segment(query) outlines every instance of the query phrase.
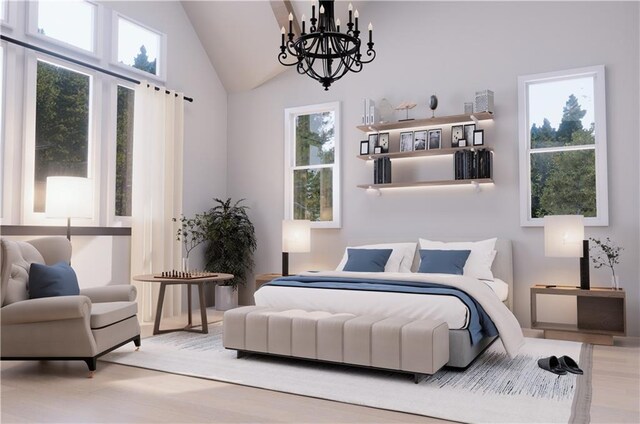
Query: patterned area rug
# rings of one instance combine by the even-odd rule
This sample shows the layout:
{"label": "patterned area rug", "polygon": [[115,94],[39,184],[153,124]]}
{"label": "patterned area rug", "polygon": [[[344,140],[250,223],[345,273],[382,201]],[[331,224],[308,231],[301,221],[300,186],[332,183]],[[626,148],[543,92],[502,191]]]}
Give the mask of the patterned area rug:
{"label": "patterned area rug", "polygon": [[[139,353],[126,346],[103,357],[104,361],[184,375],[210,379],[307,396],[464,422],[589,422],[589,412],[591,401],[591,378],[592,346],[571,342],[528,338],[519,356],[513,360],[509,360],[500,341],[496,341],[465,370],[445,368],[415,386],[411,377],[405,374],[258,355],[251,355],[237,360],[235,351],[225,350],[222,345],[222,325],[210,326],[208,335],[180,332],[170,333],[144,339]],[[537,367],[537,358],[551,355],[568,355],[577,360],[585,372],[584,376],[567,375],[558,377]]]}

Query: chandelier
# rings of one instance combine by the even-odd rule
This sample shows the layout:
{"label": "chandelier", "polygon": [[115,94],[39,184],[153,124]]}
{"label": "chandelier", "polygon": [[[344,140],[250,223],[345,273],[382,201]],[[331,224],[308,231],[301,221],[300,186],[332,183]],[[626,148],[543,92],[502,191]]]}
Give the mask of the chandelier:
{"label": "chandelier", "polygon": [[321,0],[317,20],[315,0],[313,1],[309,30],[306,34],[306,17],[302,15],[302,24],[300,36],[294,39],[293,26],[293,14],[289,13],[289,33],[285,34],[285,28],[281,27],[281,44],[278,59],[283,66],[295,66],[298,74],[305,74],[321,83],[326,92],[333,82],[338,80],[348,72],[361,72],[364,63],[369,63],[375,59],[376,53],[373,49],[372,32],[373,28],[370,22],[368,28],[367,58],[363,59],[361,52],[361,44],[359,26],[359,15],[357,9],[353,12],[353,7],[349,3],[347,29],[345,33],[340,32],[340,19],[334,19],[334,0]]}

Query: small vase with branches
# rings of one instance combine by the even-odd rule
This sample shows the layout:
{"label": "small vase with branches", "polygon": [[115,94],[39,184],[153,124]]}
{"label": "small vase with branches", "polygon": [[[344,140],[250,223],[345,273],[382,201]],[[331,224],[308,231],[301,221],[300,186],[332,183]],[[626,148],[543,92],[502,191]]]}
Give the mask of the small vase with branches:
{"label": "small vase with branches", "polygon": [[619,288],[618,283],[618,278],[615,272],[615,265],[619,264],[620,253],[624,248],[617,246],[607,237],[605,241],[594,238],[589,238],[595,245],[598,250],[592,260],[596,269],[602,268],[604,266],[609,267],[612,272],[612,287],[617,290]]}
{"label": "small vase with branches", "polygon": [[180,226],[176,232],[176,240],[182,242],[184,249],[185,255],[182,260],[182,272],[189,272],[189,256],[191,251],[206,240],[206,216],[204,215],[197,214],[192,218],[188,218],[183,215],[178,218],[172,218],[172,222],[180,222]]}

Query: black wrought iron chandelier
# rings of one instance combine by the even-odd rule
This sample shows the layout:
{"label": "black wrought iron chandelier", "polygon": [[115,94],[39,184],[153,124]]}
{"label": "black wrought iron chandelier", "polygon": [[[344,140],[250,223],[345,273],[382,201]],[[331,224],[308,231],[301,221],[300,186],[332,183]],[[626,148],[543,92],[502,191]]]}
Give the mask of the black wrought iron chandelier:
{"label": "black wrought iron chandelier", "polygon": [[[368,38],[366,58],[362,58],[359,25],[359,15],[357,10],[353,11],[353,7],[349,3],[347,29],[345,33],[340,32],[340,19],[334,19],[334,0],[320,0],[319,5],[318,16],[316,20],[316,5],[314,0],[312,6],[309,33],[305,32],[306,28],[305,15],[302,16],[301,34],[294,40],[293,25],[293,15],[289,13],[289,33],[285,34],[285,27],[281,28],[281,44],[278,59],[283,66],[296,66],[298,74],[305,74],[320,82],[326,91],[332,84],[350,71],[356,73],[361,71],[364,63],[369,63],[375,59],[376,53],[373,48],[372,33],[373,28],[371,22],[368,27]],[[286,63],[290,55],[293,62]]]}

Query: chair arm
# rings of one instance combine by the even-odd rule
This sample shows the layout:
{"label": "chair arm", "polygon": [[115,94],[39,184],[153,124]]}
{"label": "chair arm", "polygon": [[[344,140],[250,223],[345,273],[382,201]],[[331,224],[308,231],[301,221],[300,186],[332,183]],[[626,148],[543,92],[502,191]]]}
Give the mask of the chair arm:
{"label": "chair arm", "polygon": [[90,319],[91,303],[90,298],[80,295],[78,296],[62,296],[32,299],[16,302],[0,308],[0,319],[3,325],[53,321],[70,319],[85,318]]}
{"label": "chair arm", "polygon": [[135,286],[128,284],[122,284],[124,285],[119,285],[96,287],[81,289],[80,294],[90,298],[91,302],[96,303],[123,301],[133,301],[136,299],[137,291]]}

